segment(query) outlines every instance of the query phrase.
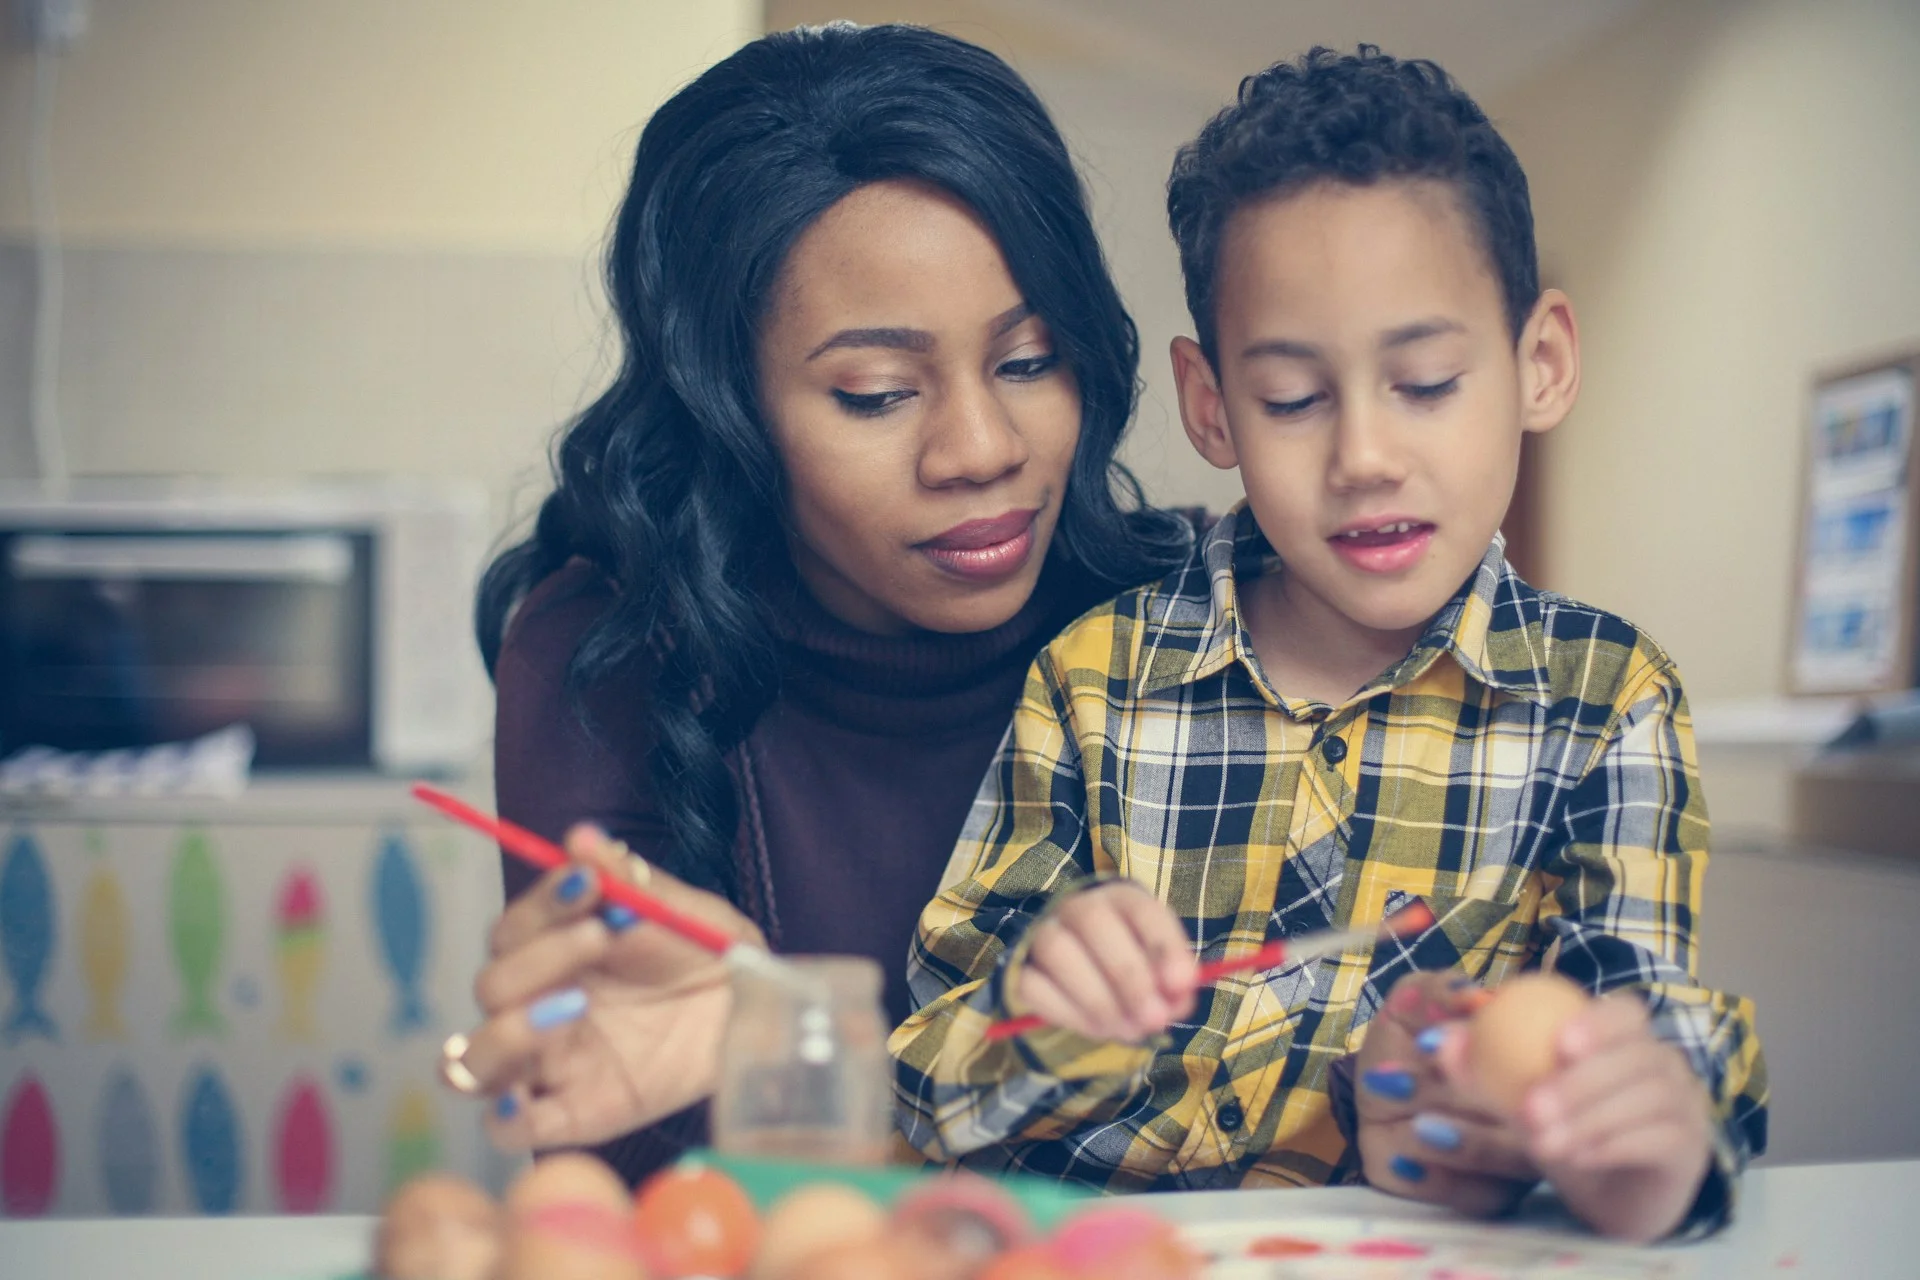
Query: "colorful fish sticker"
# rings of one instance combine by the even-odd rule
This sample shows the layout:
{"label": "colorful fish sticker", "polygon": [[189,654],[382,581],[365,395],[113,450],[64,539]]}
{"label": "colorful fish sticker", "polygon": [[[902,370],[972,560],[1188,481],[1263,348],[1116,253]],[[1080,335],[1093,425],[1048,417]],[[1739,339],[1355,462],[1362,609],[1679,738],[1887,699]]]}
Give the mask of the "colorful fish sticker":
{"label": "colorful fish sticker", "polygon": [[83,973],[92,1003],[86,1033],[95,1040],[123,1040],[126,1034],[120,1012],[120,998],[128,971],[130,925],[125,901],[117,876],[104,867],[92,875],[83,898],[78,929]]}
{"label": "colorful fish sticker", "polygon": [[53,1205],[59,1181],[59,1152],[58,1131],[50,1101],[40,1081],[29,1072],[18,1079],[6,1107],[4,1121],[0,1123],[0,1207],[11,1217],[43,1216]]}
{"label": "colorful fish sticker", "polygon": [[217,1070],[205,1066],[191,1078],[183,1094],[180,1135],[187,1184],[199,1213],[228,1215],[238,1207],[243,1177],[242,1125],[231,1098]]}
{"label": "colorful fish sticker", "polygon": [[391,1022],[391,1031],[397,1036],[428,1027],[429,1015],[421,987],[429,940],[428,902],[418,868],[402,833],[395,831],[384,836],[373,868],[372,905],[379,945],[396,990],[396,1006]]}
{"label": "colorful fish sticker", "polygon": [[185,833],[175,858],[169,888],[169,934],[182,987],[183,1003],[172,1019],[175,1035],[220,1034],[226,1026],[213,1001],[226,930],[224,890],[207,835],[199,830]]}
{"label": "colorful fish sticker", "polygon": [[277,958],[282,994],[282,1013],[279,1032],[287,1040],[310,1043],[316,1039],[313,1010],[325,953],[324,911],[318,884],[311,871],[301,866],[291,870],[281,886],[276,909]]}
{"label": "colorful fish sticker", "polygon": [[280,1114],[277,1139],[276,1164],[280,1207],[288,1213],[314,1213],[328,1208],[332,1198],[334,1157],[331,1125],[321,1092],[311,1079],[300,1075],[291,1084]]}
{"label": "colorful fish sticker", "polygon": [[14,990],[14,1005],[0,1030],[0,1041],[10,1045],[33,1036],[57,1040],[57,1027],[51,1016],[40,1006],[41,990],[55,947],[55,907],[53,889],[47,866],[33,837],[25,829],[15,832],[0,870],[0,955]]}
{"label": "colorful fish sticker", "polygon": [[432,1099],[417,1086],[407,1086],[396,1101],[390,1119],[387,1147],[387,1188],[390,1192],[417,1175],[439,1169],[441,1165],[441,1145]]}
{"label": "colorful fish sticker", "polygon": [[121,1068],[109,1080],[103,1092],[97,1131],[97,1158],[107,1203],[116,1215],[148,1214],[155,1208],[160,1158],[158,1132],[146,1097],[133,1073]]}

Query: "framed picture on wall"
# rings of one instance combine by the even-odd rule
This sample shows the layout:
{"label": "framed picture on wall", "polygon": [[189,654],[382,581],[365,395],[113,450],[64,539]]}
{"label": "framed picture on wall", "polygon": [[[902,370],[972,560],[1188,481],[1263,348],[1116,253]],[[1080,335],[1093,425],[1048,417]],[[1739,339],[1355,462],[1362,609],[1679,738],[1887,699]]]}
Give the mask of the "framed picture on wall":
{"label": "framed picture on wall", "polygon": [[1789,689],[1800,694],[1870,694],[1914,687],[1920,659],[1920,459],[1915,443],[1916,384],[1920,384],[1920,351],[1838,370],[1815,379],[1805,445],[1789,675]]}

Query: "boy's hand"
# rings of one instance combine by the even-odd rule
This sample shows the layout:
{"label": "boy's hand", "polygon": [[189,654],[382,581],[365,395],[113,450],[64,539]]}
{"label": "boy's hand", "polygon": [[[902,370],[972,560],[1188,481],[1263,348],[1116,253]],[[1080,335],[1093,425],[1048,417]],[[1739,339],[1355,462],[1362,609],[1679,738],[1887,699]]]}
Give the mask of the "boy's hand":
{"label": "boy's hand", "polygon": [[[1644,1004],[1630,992],[1605,996],[1562,1028],[1557,1043],[1559,1069],[1527,1094],[1520,1119],[1528,1136],[1528,1150],[1569,1209],[1600,1234],[1641,1243],[1664,1238],[1680,1225],[1706,1177],[1712,1156],[1712,1119],[1709,1095],[1682,1052],[1654,1036]],[[1440,1055],[1444,1072],[1464,1082],[1465,1035],[1449,1035]]]}
{"label": "boy's hand", "polygon": [[1152,1037],[1194,1010],[1198,968],[1183,925],[1171,909],[1144,888],[1126,880],[1107,881],[1075,892],[1033,930],[1028,955],[1017,976],[1013,1002],[1051,1024],[1096,1039],[1139,1041]]}
{"label": "boy's hand", "polygon": [[1370,1023],[1356,1062],[1357,1139],[1367,1183],[1387,1192],[1448,1207],[1471,1216],[1492,1216],[1509,1210],[1541,1177],[1526,1148],[1526,1135],[1518,1126],[1468,1102],[1441,1072],[1431,1056],[1449,1026],[1467,1015],[1478,990],[1459,973],[1422,972],[1407,976],[1395,985],[1384,1008]]}

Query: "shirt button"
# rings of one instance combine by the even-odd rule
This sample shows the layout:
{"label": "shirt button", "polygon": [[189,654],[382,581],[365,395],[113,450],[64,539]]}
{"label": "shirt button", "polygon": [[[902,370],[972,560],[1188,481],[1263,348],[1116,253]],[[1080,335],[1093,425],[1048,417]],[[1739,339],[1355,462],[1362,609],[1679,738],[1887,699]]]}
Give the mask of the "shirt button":
{"label": "shirt button", "polygon": [[1347,746],[1343,739],[1337,736],[1328,736],[1321,744],[1321,751],[1325,760],[1331,765],[1339,765],[1347,756]]}
{"label": "shirt button", "polygon": [[1243,1109],[1237,1101],[1228,1101],[1217,1109],[1215,1118],[1218,1129],[1230,1133],[1238,1131],[1244,1123],[1245,1119]]}

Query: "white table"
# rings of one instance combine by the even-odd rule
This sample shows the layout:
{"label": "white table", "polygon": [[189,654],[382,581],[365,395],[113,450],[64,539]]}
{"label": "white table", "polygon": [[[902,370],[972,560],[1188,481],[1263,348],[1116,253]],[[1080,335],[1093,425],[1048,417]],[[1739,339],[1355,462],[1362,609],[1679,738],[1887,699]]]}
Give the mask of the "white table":
{"label": "white table", "polygon": [[[1738,1222],[1725,1234],[1702,1244],[1674,1247],[1674,1253],[1698,1280],[1910,1280],[1920,1273],[1920,1161],[1756,1169],[1743,1181]],[[351,1273],[365,1262],[372,1219],[341,1216],[308,1218],[154,1219],[70,1219],[35,1222],[0,1222],[0,1277],[13,1280],[316,1280]],[[1293,1216],[1354,1213],[1387,1220],[1420,1221],[1438,1217],[1435,1211],[1363,1188],[1286,1192],[1224,1192],[1158,1197],[1155,1206],[1177,1220],[1196,1223],[1259,1221],[1282,1225]],[[1528,1226],[1552,1228],[1546,1220],[1531,1220]]]}

